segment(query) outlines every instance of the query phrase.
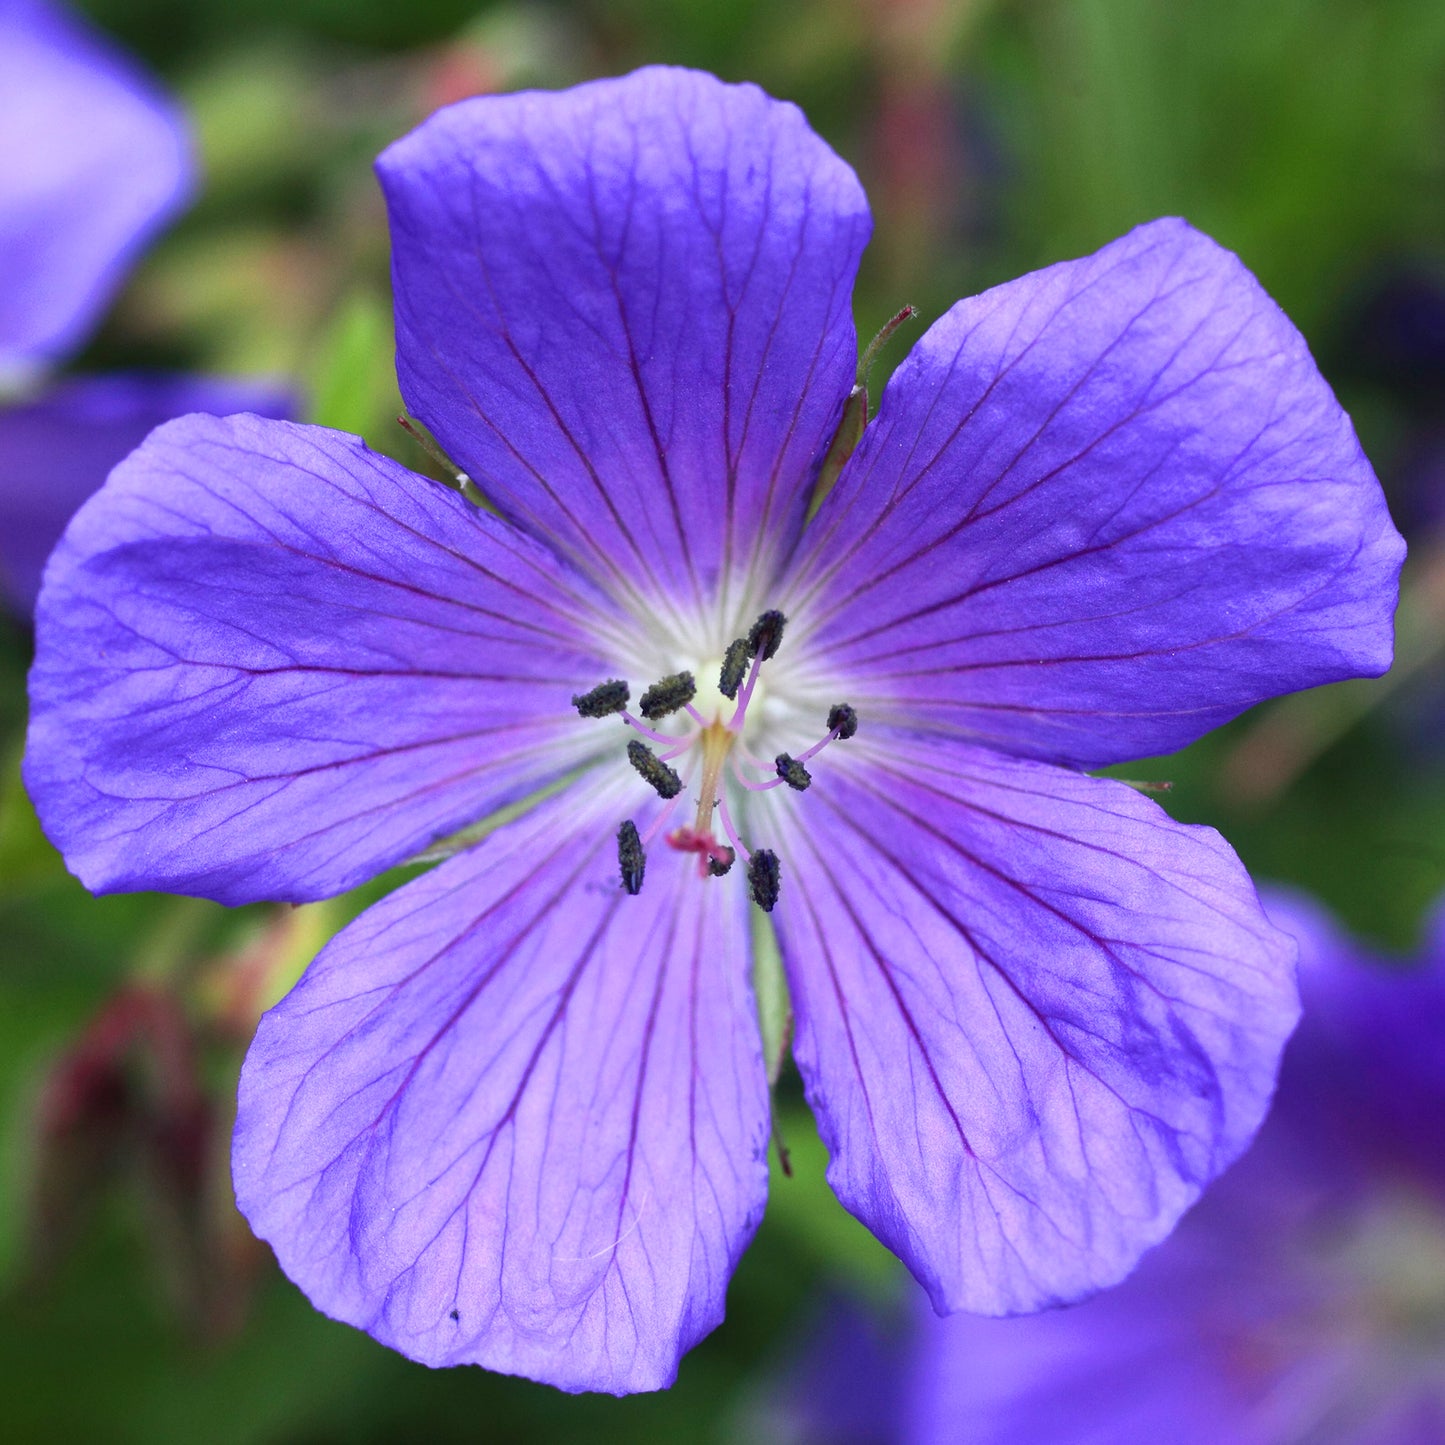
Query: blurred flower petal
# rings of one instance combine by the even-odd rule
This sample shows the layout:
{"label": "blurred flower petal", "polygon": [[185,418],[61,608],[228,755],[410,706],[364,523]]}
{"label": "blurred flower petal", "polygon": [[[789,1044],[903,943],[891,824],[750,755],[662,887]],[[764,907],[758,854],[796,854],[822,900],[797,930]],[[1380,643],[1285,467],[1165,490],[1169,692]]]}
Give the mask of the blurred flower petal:
{"label": "blurred flower petal", "polygon": [[193,164],[186,129],[178,108],[129,60],[83,22],[44,0],[0,0],[0,277],[0,383],[60,359],[82,342],[141,249],[186,200]]}

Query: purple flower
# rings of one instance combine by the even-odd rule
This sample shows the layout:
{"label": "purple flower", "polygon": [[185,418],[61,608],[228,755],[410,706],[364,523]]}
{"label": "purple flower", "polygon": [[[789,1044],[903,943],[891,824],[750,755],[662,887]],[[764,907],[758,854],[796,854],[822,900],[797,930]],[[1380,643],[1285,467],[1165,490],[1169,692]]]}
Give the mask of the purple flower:
{"label": "purple flower", "polygon": [[154,425],[187,411],[253,411],[285,417],[295,401],[275,386],[198,378],[130,376],[75,380],[41,390],[49,370],[81,345],[142,248],[181,207],[190,189],[193,166],[182,115],[128,60],[76,19],[42,0],[0,0],[0,554],[0,593],[17,613],[30,612],[45,560],[75,508]]}
{"label": "purple flower", "polygon": [[182,116],[134,67],[91,30],[46,0],[0,0],[0,247],[6,284],[0,290],[0,381],[61,361],[85,339],[131,264],[160,227],[180,209],[191,186],[190,148]]}
{"label": "purple flower", "polygon": [[[1421,1445],[1445,1439],[1445,951],[1445,910],[1438,912],[1419,965],[1408,972],[1368,956],[1308,901],[1272,897],[1269,916],[1300,939],[1304,1021],[1286,1053],[1276,1108],[1251,1151],[1122,1287],[1085,1305],[1018,1320],[937,1319],[922,1300],[902,1369],[853,1321],[828,1345],[854,1362],[849,1384],[835,1384],[834,1411],[885,1399],[893,1405],[892,1430],[873,1438],[928,1445],[1167,1441],[1174,1445]],[[824,1420],[816,1403],[800,1400],[788,1409],[798,1440],[816,1439],[809,1422]],[[822,1380],[827,1357],[819,1355],[804,1378]]]}
{"label": "purple flower", "polygon": [[320,1309],[431,1365],[475,1362],[575,1389],[654,1389],[721,1316],[726,1281],[764,1209],[769,1078],[751,984],[755,940],[775,927],[796,1015],[795,1051],[843,1202],[907,1261],[940,1308],[1013,1313],[1076,1297],[1120,1279],[1254,1134],[1296,1013],[1291,940],[1266,922],[1240,863],[1212,830],[1179,825],[1132,789],[1081,770],[1182,745],[1265,695],[1386,667],[1400,545],[1352,431],[1296,333],[1237,260],[1178,220],[1151,223],[1103,249],[958,304],[916,345],[816,518],[809,499],[856,373],[849,294],[870,221],[857,180],[792,107],[696,73],[654,69],[561,93],[482,98],[443,111],[380,158],[392,229],[402,394],[498,510],[484,511],[339,434],[281,423],[189,418],[155,432],[75,519],[50,568],[40,606],[27,779],[48,830],[92,889],[163,888],[226,901],[319,898],[353,886],[523,799],[532,806],[373,907],[333,941],[261,1025],[242,1077],[233,1169],[241,1209]]}

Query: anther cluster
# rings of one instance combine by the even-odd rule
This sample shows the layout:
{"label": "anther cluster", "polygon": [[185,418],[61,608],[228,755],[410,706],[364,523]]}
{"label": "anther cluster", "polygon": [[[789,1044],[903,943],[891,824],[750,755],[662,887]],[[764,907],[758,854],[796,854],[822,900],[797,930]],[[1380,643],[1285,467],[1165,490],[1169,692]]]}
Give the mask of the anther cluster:
{"label": "anther cluster", "polygon": [[[698,690],[691,671],[668,674],[643,690],[637,709],[648,724],[656,724],[682,711],[689,715],[682,734],[656,731],[626,709],[631,694],[628,682],[613,678],[571,699],[580,715],[594,719],[620,714],[623,724],[640,735],[627,741],[627,757],[632,767],[665,804],[644,834],[631,818],[620,825],[617,836],[620,885],[629,896],[639,893],[646,872],[646,847],[660,834],[671,849],[695,856],[700,878],[724,877],[740,858],[745,866],[749,896],[764,911],[771,912],[780,897],[781,864],[776,853],[768,848],[749,849],[739,835],[728,808],[728,780],[749,794],[783,786],[801,794],[814,782],[808,763],[830,743],[854,737],[858,726],[857,712],[848,703],[833,704],[826,717],[827,734],[798,756],[783,752],[774,757],[771,775],[758,777],[748,771],[765,766],[742,743],[743,728],[763,664],[777,656],[787,621],[782,611],[768,610],[759,615],[746,634],[731,641],[724,654],[718,684],[721,694],[735,705],[730,719],[704,717],[693,705]],[[678,801],[688,787],[695,790],[696,810],[691,822],[667,827]],[[686,757],[690,770],[686,780],[671,762]]]}

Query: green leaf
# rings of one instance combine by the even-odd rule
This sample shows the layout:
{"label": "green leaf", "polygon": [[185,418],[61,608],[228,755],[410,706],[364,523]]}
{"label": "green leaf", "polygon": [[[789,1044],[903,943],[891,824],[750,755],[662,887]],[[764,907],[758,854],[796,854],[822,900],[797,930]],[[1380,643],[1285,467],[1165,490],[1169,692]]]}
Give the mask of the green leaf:
{"label": "green leaf", "polygon": [[318,350],[312,369],[312,422],[373,440],[379,437],[392,443],[387,426],[400,410],[393,367],[394,341],[390,308],[382,298],[368,289],[356,290],[337,308]]}

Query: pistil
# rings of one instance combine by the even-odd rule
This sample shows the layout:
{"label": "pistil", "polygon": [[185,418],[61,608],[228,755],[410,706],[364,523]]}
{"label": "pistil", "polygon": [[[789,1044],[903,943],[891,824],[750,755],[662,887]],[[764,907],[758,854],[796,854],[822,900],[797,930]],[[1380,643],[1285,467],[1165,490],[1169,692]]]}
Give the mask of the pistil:
{"label": "pistil", "polygon": [[701,736],[702,756],[702,769],[694,828],[697,832],[710,831],[712,814],[717,803],[719,786],[724,765],[732,748],[736,735],[729,728],[715,722],[704,729]]}
{"label": "pistil", "polygon": [[723,801],[720,791],[723,770],[736,738],[730,728],[715,720],[703,729],[699,737],[702,753],[702,765],[697,798],[697,809],[692,827],[679,828],[667,836],[668,844],[678,851],[698,854],[700,876],[719,876],[730,868],[735,856],[735,850],[717,842],[712,829],[713,813]]}

